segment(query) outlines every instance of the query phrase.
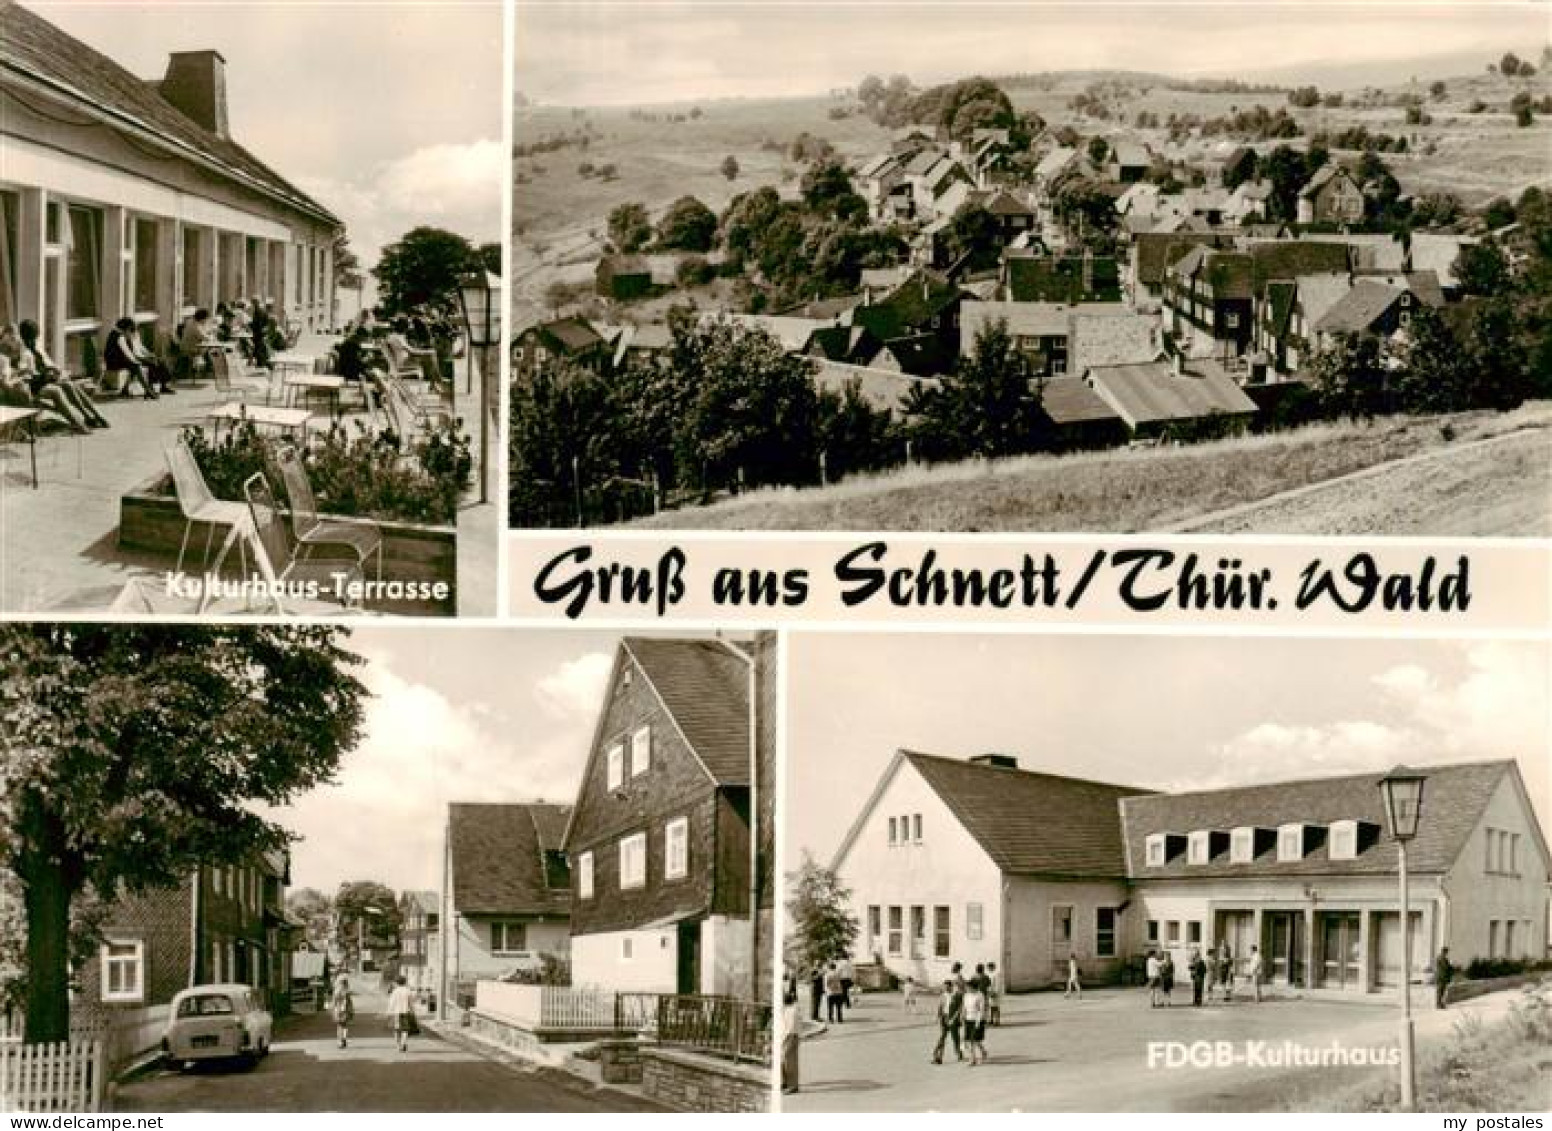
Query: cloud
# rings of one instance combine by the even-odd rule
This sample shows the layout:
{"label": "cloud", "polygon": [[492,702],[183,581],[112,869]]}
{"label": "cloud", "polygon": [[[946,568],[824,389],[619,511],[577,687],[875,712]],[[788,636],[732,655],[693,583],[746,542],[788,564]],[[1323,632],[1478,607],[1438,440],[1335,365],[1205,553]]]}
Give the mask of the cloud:
{"label": "cloud", "polygon": [[1529,756],[1546,748],[1548,737],[1547,701],[1548,669],[1546,652],[1520,644],[1489,642],[1462,646],[1463,670],[1449,677],[1415,663],[1396,664],[1369,678],[1378,692],[1371,715],[1313,724],[1262,721],[1221,743],[1213,767],[1203,774],[1175,784],[1174,788],[1211,788],[1239,783],[1272,781],[1383,770],[1403,761],[1422,765],[1446,761],[1474,761],[1518,757],[1529,780],[1538,776]]}
{"label": "cloud", "polygon": [[596,712],[612,667],[612,655],[601,651],[586,654],[573,660],[564,662],[555,670],[537,681],[534,691],[535,698],[546,713],[557,719],[579,716],[591,718]]}
{"label": "cloud", "polygon": [[439,887],[447,804],[456,801],[562,800],[572,797],[587,734],[566,727],[531,740],[517,737],[509,723],[473,707],[456,704],[437,689],[404,678],[382,663],[373,663],[360,676],[373,695],[367,707],[363,741],[345,757],[337,785],[312,791],[291,807],[271,814],[303,838],[294,851],[293,883],[330,890],[346,879],[377,879],[396,889]]}

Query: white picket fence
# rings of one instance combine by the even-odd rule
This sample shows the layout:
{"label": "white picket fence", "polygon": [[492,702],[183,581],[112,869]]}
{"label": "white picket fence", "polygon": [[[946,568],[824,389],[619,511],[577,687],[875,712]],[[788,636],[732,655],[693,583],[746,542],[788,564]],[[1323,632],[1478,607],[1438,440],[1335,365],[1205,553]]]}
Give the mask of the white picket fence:
{"label": "white picket fence", "polygon": [[512,1019],[529,1028],[582,1029],[609,1029],[615,1025],[615,994],[597,988],[521,985],[482,980],[476,986],[476,1008],[483,1012]]}
{"label": "white picket fence", "polygon": [[101,1111],[106,1082],[105,1050],[101,1040],[94,1039],[46,1044],[0,1043],[0,1111],[83,1113]]}

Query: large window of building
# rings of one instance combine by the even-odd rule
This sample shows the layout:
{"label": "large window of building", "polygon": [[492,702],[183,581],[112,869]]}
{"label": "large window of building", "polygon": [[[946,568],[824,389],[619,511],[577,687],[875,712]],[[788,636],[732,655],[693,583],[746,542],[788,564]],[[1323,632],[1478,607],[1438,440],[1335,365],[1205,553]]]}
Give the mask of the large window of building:
{"label": "large window of building", "polygon": [[887,952],[889,956],[898,957],[903,954],[903,908],[899,906],[889,906],[888,911],[888,927]]}
{"label": "large window of building", "polygon": [[132,312],[142,316],[153,314],[158,310],[157,282],[160,263],[159,226],[155,220],[137,216],[131,223],[127,234],[132,241],[133,254],[132,285],[126,292],[132,296]]}
{"label": "large window of building", "polygon": [[688,870],[688,820],[683,816],[669,822],[666,827],[665,840],[665,878],[674,879],[686,877]]}
{"label": "large window of building", "polygon": [[102,1000],[117,1002],[140,1002],[144,995],[144,942],[137,940],[109,940],[103,943],[101,951],[101,986]]}
{"label": "large window of building", "polygon": [[182,263],[181,296],[182,312],[191,312],[194,307],[207,304],[208,300],[201,286],[205,234],[195,227],[184,227],[182,235]]}
{"label": "large window of building", "polygon": [[498,921],[491,924],[492,953],[498,955],[519,954],[526,952],[526,925],[520,922]]}
{"label": "large window of building", "polygon": [[66,252],[66,317],[68,321],[96,320],[102,317],[103,215],[100,210],[73,204],[66,209],[67,230],[65,242]]}
{"label": "large window of building", "polygon": [[983,937],[983,904],[976,902],[966,904],[966,936],[969,940],[978,941]]}
{"label": "large window of building", "polygon": [[651,726],[644,726],[637,729],[632,736],[630,745],[631,753],[631,773],[633,777],[644,773],[650,768],[652,752]]}
{"label": "large window of building", "polygon": [[623,838],[619,843],[620,861],[620,885],[622,889],[640,888],[646,884],[646,837],[643,832]]}
{"label": "large window of building", "polygon": [[594,859],[592,851],[588,851],[581,854],[578,858],[578,899],[591,899],[594,892]]}
{"label": "large window of building", "polygon": [[1115,908],[1101,907],[1095,910],[1095,953],[1097,957],[1105,958],[1114,957],[1116,953]]}
{"label": "large window of building", "polygon": [[19,239],[19,220],[20,198],[18,194],[10,192],[0,192],[0,324],[18,322],[16,295],[18,285],[17,268],[17,255]]}
{"label": "large window of building", "polygon": [[918,905],[910,907],[911,937],[911,958],[916,959],[926,958],[926,907]]}
{"label": "large window of building", "polygon": [[952,941],[951,936],[951,909],[947,906],[940,905],[934,907],[934,958],[947,958],[951,956]]}

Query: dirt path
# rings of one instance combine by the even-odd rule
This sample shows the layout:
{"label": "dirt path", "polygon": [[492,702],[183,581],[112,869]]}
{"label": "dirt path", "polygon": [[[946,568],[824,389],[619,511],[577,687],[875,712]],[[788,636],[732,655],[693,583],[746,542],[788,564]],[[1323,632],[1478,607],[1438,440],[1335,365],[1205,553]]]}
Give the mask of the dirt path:
{"label": "dirt path", "polygon": [[1552,533],[1552,431],[1537,427],[1464,445],[1439,449],[1190,520],[1175,527],[1175,531],[1199,533],[1269,533],[1307,535],[1547,536]]}

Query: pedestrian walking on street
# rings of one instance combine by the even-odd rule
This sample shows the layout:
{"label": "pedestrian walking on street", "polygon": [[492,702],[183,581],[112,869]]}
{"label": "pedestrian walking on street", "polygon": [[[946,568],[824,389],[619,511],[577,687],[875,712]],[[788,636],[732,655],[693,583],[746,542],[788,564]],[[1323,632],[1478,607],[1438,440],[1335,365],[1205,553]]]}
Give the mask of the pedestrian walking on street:
{"label": "pedestrian walking on street", "polygon": [[404,977],[399,976],[389,995],[384,1013],[392,1020],[397,1046],[401,1052],[407,1052],[409,1038],[420,1031],[415,1015],[414,996],[408,988]]}
{"label": "pedestrian walking on street", "polygon": [[1449,986],[1453,979],[1455,972],[1455,968],[1449,958],[1448,947],[1443,947],[1435,960],[1434,973],[1435,997],[1436,1009],[1447,1009],[1447,995]]}
{"label": "pedestrian walking on street", "polygon": [[1258,948],[1253,946],[1251,950],[1247,972],[1253,992],[1253,1000],[1257,1003],[1261,1002],[1261,989],[1264,976],[1264,962]]}
{"label": "pedestrian walking on street", "polygon": [[951,1040],[957,1058],[961,1061],[965,1059],[961,1045],[961,1028],[963,1017],[963,993],[953,980],[944,981],[937,1009],[937,1018],[939,1025],[939,1034],[932,1056],[932,1063],[941,1065],[946,1044]]}
{"label": "pedestrian walking on street", "polygon": [[852,990],[855,983],[855,969],[849,957],[844,955],[837,965],[837,971],[841,980],[843,998],[845,1007],[849,1008],[853,1006]]}
{"label": "pedestrian walking on street", "polygon": [[844,1022],[845,989],[836,963],[832,962],[824,976],[824,989],[828,1007],[827,1020],[837,1024]]}
{"label": "pedestrian walking on street", "polygon": [[1221,945],[1220,960],[1220,984],[1223,994],[1225,1004],[1231,1000],[1233,991],[1234,977],[1233,954],[1226,941]]}
{"label": "pedestrian walking on street", "polygon": [[1189,965],[1189,973],[1192,986],[1192,1005],[1199,1008],[1203,1003],[1204,988],[1208,974],[1208,966],[1199,949],[1194,948]]}
{"label": "pedestrian walking on street", "polygon": [[1151,950],[1147,953],[1145,965],[1147,987],[1149,991],[1150,1007],[1156,1007],[1160,1005],[1161,975],[1161,965],[1157,953]]}
{"label": "pedestrian walking on street", "polygon": [[995,1026],[1000,1025],[1001,1017],[1001,1002],[1003,993],[1002,978],[994,961],[987,966],[989,983],[988,996],[988,1024]]}
{"label": "pedestrian walking on street", "polygon": [[354,1016],[354,1005],[348,979],[342,974],[335,982],[329,1008],[335,1022],[338,1044],[341,1049],[348,1047],[349,1028]]}
{"label": "pedestrian walking on street", "polygon": [[793,975],[784,988],[782,1022],[781,1085],[783,1094],[794,1094],[800,1090],[801,1015],[797,979]]}
{"label": "pedestrian walking on street", "polygon": [[962,1010],[963,1014],[964,1042],[969,1052],[969,1066],[973,1067],[986,1061],[987,1055],[984,1045],[987,1009],[985,989],[978,982],[974,982],[964,995]]}
{"label": "pedestrian walking on street", "polygon": [[1082,991],[1079,965],[1075,955],[1069,954],[1067,964],[1067,976],[1064,997],[1074,996],[1081,1001]]}
{"label": "pedestrian walking on street", "polygon": [[902,983],[902,991],[903,997],[902,1004],[904,1012],[912,1014],[916,1013],[917,985],[912,975],[906,975]]}
{"label": "pedestrian walking on street", "polygon": [[810,976],[811,1012],[811,1019],[816,1022],[821,1021],[822,1010],[824,1001],[824,980],[825,976],[823,966],[816,964]]}
{"label": "pedestrian walking on street", "polygon": [[1160,987],[1166,1008],[1171,1005],[1175,978],[1175,968],[1172,958],[1166,950],[1160,960],[1159,975]]}
{"label": "pedestrian walking on street", "polygon": [[951,969],[950,978],[954,983],[956,990],[962,995],[967,987],[966,979],[963,973],[963,964],[957,961],[952,964]]}

